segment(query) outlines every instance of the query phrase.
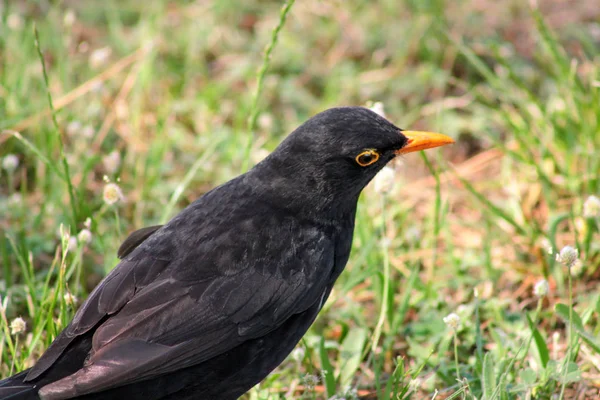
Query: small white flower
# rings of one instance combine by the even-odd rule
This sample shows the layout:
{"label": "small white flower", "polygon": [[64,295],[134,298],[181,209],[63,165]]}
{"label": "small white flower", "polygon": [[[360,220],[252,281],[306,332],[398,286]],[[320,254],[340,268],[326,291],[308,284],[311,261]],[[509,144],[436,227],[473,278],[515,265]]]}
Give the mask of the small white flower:
{"label": "small white flower", "polygon": [[22,195],[19,193],[13,193],[13,194],[9,196],[8,201],[9,206],[15,207],[22,204]]}
{"label": "small white flower", "polygon": [[410,380],[408,385],[409,387],[409,391],[412,392],[417,392],[420,388],[422,384],[422,380],[421,379],[417,377],[418,378],[412,379]]}
{"label": "small white flower", "polygon": [[444,323],[450,328],[455,331],[457,331],[460,325],[461,320],[460,319],[459,315],[455,313],[452,313],[443,318]]}
{"label": "small white flower", "polygon": [[95,130],[94,130],[93,126],[88,124],[89,125],[84,126],[82,130],[81,131],[82,136],[89,139],[90,137],[91,139],[94,135]]}
{"label": "small white flower", "polygon": [[14,30],[20,30],[23,26],[23,21],[22,17],[18,14],[13,13],[7,16],[7,25],[9,29]]}
{"label": "small white flower", "polygon": [[410,226],[412,227],[408,228],[404,234],[404,239],[408,242],[416,242],[420,240],[421,236],[421,230],[416,226]]}
{"label": "small white flower", "polygon": [[310,390],[314,388],[320,381],[319,377],[315,375],[310,374],[306,374],[302,377],[302,381],[305,386]]}
{"label": "small white flower", "polygon": [[295,361],[299,362],[303,360],[305,355],[305,351],[304,348],[300,347],[296,347],[292,352],[292,357]]}
{"label": "small white flower", "polygon": [[583,205],[583,216],[587,218],[596,218],[600,217],[600,200],[597,196],[591,195],[586,200]]}
{"label": "small white flower", "polygon": [[17,317],[11,321],[10,326],[11,333],[12,335],[16,335],[25,332],[26,328],[26,323],[21,317]]}
{"label": "small white flower", "polygon": [[381,117],[386,118],[385,112],[384,109],[384,104],[381,102],[375,102],[368,108],[372,111],[376,113],[381,116]]}
{"label": "small white flower", "polygon": [[74,236],[70,236],[68,239],[68,243],[67,247],[69,252],[73,253],[77,250],[78,246],[78,242],[76,237]]}
{"label": "small white flower", "polygon": [[117,171],[121,164],[121,156],[119,152],[115,150],[110,153],[102,158],[102,163],[104,167],[104,168],[109,174],[113,174]]}
{"label": "small white flower", "polygon": [[78,299],[73,295],[69,292],[68,292],[63,295],[63,299],[67,305],[76,305],[78,301]]}
{"label": "small white flower", "polygon": [[268,131],[272,129],[273,127],[273,116],[270,114],[266,113],[262,113],[258,118],[257,122],[259,127],[263,130]]}
{"label": "small white flower", "polygon": [[112,52],[112,50],[108,47],[104,47],[99,49],[94,50],[90,55],[89,60],[90,65],[92,69],[96,69],[104,65],[108,60]]}
{"label": "small white flower", "polygon": [[546,249],[547,253],[551,255],[553,252],[552,244],[548,238],[544,237],[542,237],[539,241],[538,243],[541,248]]}
{"label": "small white flower", "polygon": [[270,153],[269,151],[263,148],[261,148],[251,153],[251,160],[256,164],[257,164],[267,157]]}
{"label": "small white flower", "polygon": [[92,233],[87,229],[82,229],[79,233],[77,237],[78,241],[81,243],[85,244],[89,244],[91,242],[92,238]]}
{"label": "small white flower", "polygon": [[378,193],[384,194],[389,193],[392,189],[394,184],[395,178],[395,173],[394,169],[386,166],[375,176],[374,181],[374,190]]}
{"label": "small white flower", "polygon": [[387,249],[391,246],[392,242],[391,238],[385,237],[380,240],[380,245],[383,249]]}
{"label": "small white flower", "polygon": [[72,120],[74,121],[69,122],[66,128],[66,133],[70,136],[74,136],[80,133],[82,126],[81,122],[76,120]]}
{"label": "small white flower", "polygon": [[120,188],[117,184],[113,183],[107,183],[104,188],[103,193],[103,198],[105,203],[109,205],[114,204],[120,200],[124,198]]}
{"label": "small white flower", "polygon": [[583,264],[581,260],[579,259],[577,259],[574,264],[570,269],[571,276],[576,277],[580,276],[582,274],[584,267],[583,269]]}
{"label": "small white flower", "polygon": [[561,249],[560,253],[556,255],[556,260],[564,265],[569,268],[574,266],[578,258],[578,250],[570,246],[566,246]]}
{"label": "small white flower", "polygon": [[534,287],[533,291],[535,296],[539,298],[545,297],[549,292],[549,284],[547,280],[546,279],[542,279],[538,281],[537,281]]}
{"label": "small white flower", "polygon": [[92,221],[90,217],[89,217],[84,221],[84,225],[86,229],[90,229],[91,227],[91,225]]}
{"label": "small white flower", "polygon": [[19,164],[19,160],[17,156],[13,154],[7,154],[2,160],[2,166],[7,172],[11,173],[15,171]]}
{"label": "small white flower", "polygon": [[63,23],[65,27],[72,27],[76,19],[76,17],[75,13],[72,9],[68,9],[65,14],[63,18]]}

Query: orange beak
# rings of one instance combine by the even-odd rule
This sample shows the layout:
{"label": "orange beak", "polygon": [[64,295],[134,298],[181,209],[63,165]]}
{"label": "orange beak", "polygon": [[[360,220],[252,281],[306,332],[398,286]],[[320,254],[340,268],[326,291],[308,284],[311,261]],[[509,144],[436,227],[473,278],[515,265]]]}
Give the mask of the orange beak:
{"label": "orange beak", "polygon": [[418,131],[402,131],[401,133],[408,138],[407,144],[402,148],[396,151],[397,155],[438,147],[454,143],[454,140],[448,136],[438,133]]}

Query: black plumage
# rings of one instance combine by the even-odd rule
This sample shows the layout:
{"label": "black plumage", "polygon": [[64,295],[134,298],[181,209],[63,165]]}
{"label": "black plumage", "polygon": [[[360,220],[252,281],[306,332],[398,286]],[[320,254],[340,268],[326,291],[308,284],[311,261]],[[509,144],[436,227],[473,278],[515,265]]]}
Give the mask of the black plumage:
{"label": "black plumage", "polygon": [[248,172],[210,191],[191,204],[165,225],[149,227],[133,233],[119,249],[120,263],[95,289],[68,325],[31,369],[0,382],[0,398],[57,400],[62,399],[236,399],[269,374],[292,350],[315,319],[347,261],[350,253],[357,203],[360,192],[379,170],[399,153],[446,144],[439,137],[426,146],[370,110],[358,107],[333,108],[313,117],[288,136],[274,152]]}

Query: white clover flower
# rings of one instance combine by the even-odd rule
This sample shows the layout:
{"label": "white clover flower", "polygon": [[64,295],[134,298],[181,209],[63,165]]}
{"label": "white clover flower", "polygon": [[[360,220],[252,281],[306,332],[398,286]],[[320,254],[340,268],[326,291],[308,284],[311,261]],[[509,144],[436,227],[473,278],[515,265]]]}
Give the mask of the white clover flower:
{"label": "white clover flower", "polygon": [[74,236],[69,236],[68,241],[67,247],[69,252],[74,252],[77,250],[78,246],[78,242],[76,237]]}
{"label": "white clover flower", "polygon": [[106,64],[112,52],[112,49],[108,47],[104,47],[99,49],[94,50],[90,55],[89,60],[90,65],[92,69],[96,69],[101,67]]}
{"label": "white clover flower", "polygon": [[71,305],[76,305],[78,301],[78,299],[73,295],[69,292],[68,292],[63,295],[63,299],[66,304]]}
{"label": "white clover flower", "polygon": [[67,124],[66,131],[66,132],[69,136],[73,136],[77,135],[81,131],[82,125],[80,121],[74,120]]}
{"label": "white clover flower", "polygon": [[90,230],[88,229],[82,229],[79,233],[77,237],[78,241],[83,244],[88,244],[91,242],[92,238],[92,234]]}
{"label": "white clover flower", "polygon": [[117,184],[113,183],[107,183],[104,188],[103,193],[103,197],[105,204],[112,205],[119,201],[123,199],[123,195],[120,188]]}
{"label": "white clover flower", "polygon": [[380,240],[380,245],[383,249],[387,249],[391,246],[392,242],[391,238],[385,237]]}
{"label": "white clover flower", "polygon": [[583,269],[583,264],[581,260],[579,259],[578,258],[570,269],[571,276],[576,277],[580,276],[582,274],[584,267]]}
{"label": "white clover flower", "polygon": [[102,158],[102,163],[104,167],[104,168],[109,174],[113,174],[117,171],[121,164],[121,156],[119,152],[115,150],[110,153]]}
{"label": "white clover flower", "polygon": [[9,206],[15,207],[22,204],[22,195],[19,193],[14,193],[8,197],[8,201],[7,202]]}
{"label": "white clover flower", "polygon": [[267,157],[270,153],[269,151],[263,148],[261,148],[254,151],[252,152],[250,156],[253,163],[257,164]]}
{"label": "white clover flower", "polygon": [[420,240],[421,236],[421,230],[416,226],[410,226],[412,227],[408,228],[404,234],[404,239],[408,242],[416,242]]}
{"label": "white clover flower", "polygon": [[535,296],[539,298],[546,297],[549,292],[549,284],[547,280],[546,279],[542,279],[538,281],[537,281],[534,287],[533,291]]}
{"label": "white clover flower", "polygon": [[88,217],[84,222],[84,224],[85,228],[89,230],[91,227],[91,225],[92,221],[90,217]]}
{"label": "white clover flower", "polygon": [[583,205],[583,216],[587,218],[596,218],[600,217],[600,200],[597,196],[591,195],[586,200]]}
{"label": "white clover flower", "polygon": [[455,331],[457,331],[460,326],[460,322],[461,322],[459,315],[455,313],[452,313],[443,318],[444,323],[450,328]]}
{"label": "white clover flower", "polygon": [[305,351],[304,348],[300,347],[298,347],[293,350],[291,355],[294,360],[298,362],[302,361],[303,360],[305,355]]}
{"label": "white clover flower", "polygon": [[259,117],[258,118],[257,123],[260,128],[266,131],[268,131],[272,129],[274,124],[274,120],[272,115],[268,113],[261,113]]}
{"label": "white clover flower", "polygon": [[420,378],[416,377],[418,378],[412,379],[410,380],[408,385],[410,393],[411,392],[417,392],[420,388],[422,384],[422,382],[421,378]]}
{"label": "white clover flower", "polygon": [[553,251],[552,244],[548,238],[544,237],[542,237],[538,242],[540,247],[546,250],[549,255],[552,255]]}
{"label": "white clover flower", "polygon": [[319,377],[315,375],[309,374],[305,374],[302,378],[302,382],[309,390],[314,389],[314,388],[320,381]]}
{"label": "white clover flower", "polygon": [[574,266],[578,258],[578,250],[570,246],[566,246],[561,249],[560,253],[556,255],[556,260],[564,265],[569,268]]}
{"label": "white clover flower", "polygon": [[395,172],[393,168],[385,166],[375,177],[374,180],[374,190],[378,193],[384,194],[389,193],[392,189],[394,184],[395,178]]}
{"label": "white clover flower", "polygon": [[17,317],[11,321],[10,326],[11,333],[12,335],[16,335],[25,332],[26,328],[26,323],[21,317]]}
{"label": "white clover flower", "polygon": [[386,118],[385,112],[384,109],[384,104],[381,102],[375,102],[368,108],[372,111],[384,118]]}
{"label": "white clover flower", "polygon": [[84,126],[81,131],[82,136],[89,139],[93,137],[95,131],[92,125],[88,124],[89,125]]}
{"label": "white clover flower", "polygon": [[76,19],[76,17],[75,13],[72,9],[68,9],[65,14],[63,18],[63,23],[65,27],[72,27]]}
{"label": "white clover flower", "polygon": [[15,171],[19,164],[19,160],[17,156],[13,154],[7,154],[2,160],[2,167],[9,173],[11,173]]}
{"label": "white clover flower", "polygon": [[14,30],[20,30],[23,26],[23,21],[22,17],[18,14],[14,13],[11,13],[7,18],[7,25],[9,29]]}

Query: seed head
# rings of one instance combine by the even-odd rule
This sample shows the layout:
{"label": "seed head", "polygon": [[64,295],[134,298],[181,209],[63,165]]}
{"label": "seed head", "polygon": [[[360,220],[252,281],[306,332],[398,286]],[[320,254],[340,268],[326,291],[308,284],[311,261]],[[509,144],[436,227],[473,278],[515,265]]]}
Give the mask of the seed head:
{"label": "seed head", "polygon": [[13,154],[7,154],[2,160],[2,167],[9,173],[11,173],[15,171],[19,164],[19,160],[17,156]]}
{"label": "seed head", "polygon": [[21,317],[17,317],[11,321],[10,326],[11,334],[13,335],[17,335],[26,331],[26,323]]}
{"label": "seed head", "polygon": [[539,298],[545,297],[549,292],[549,284],[547,280],[545,279],[540,279],[534,286],[534,290],[533,288],[534,295],[538,297]]}
{"label": "seed head", "polygon": [[78,299],[73,295],[69,292],[66,292],[63,296],[63,298],[66,304],[71,305],[76,305],[78,301]]}
{"label": "seed head", "polygon": [[583,216],[587,218],[596,218],[600,217],[600,200],[597,196],[591,195],[586,200],[583,205]]}
{"label": "seed head", "polygon": [[113,183],[107,183],[104,188],[103,193],[103,197],[105,204],[112,205],[119,201],[123,199],[123,195],[120,188],[117,184]]}
{"label": "seed head", "polygon": [[395,177],[395,173],[394,169],[386,166],[375,176],[374,181],[374,188],[377,193],[385,194],[389,193],[392,189],[394,184]]}
{"label": "seed head", "polygon": [[556,256],[556,260],[564,265],[569,268],[574,266],[578,258],[578,250],[570,246],[566,246],[561,249],[560,253]]}
{"label": "seed head", "polygon": [[92,234],[89,229],[82,229],[79,233],[77,237],[77,238],[79,242],[84,244],[88,244],[91,242],[92,238]]}
{"label": "seed head", "polygon": [[460,322],[461,322],[459,315],[455,313],[452,313],[443,318],[444,323],[450,328],[454,331],[456,332],[460,326]]}

